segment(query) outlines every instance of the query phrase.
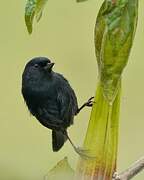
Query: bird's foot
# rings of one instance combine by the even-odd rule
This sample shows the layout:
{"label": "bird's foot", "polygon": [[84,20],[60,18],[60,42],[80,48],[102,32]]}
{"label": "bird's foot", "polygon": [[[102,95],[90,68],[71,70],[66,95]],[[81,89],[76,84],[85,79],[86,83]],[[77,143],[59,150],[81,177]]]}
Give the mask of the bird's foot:
{"label": "bird's foot", "polygon": [[82,159],[88,160],[92,159],[90,160],[95,159],[95,157],[90,155],[89,154],[89,150],[78,147],[76,147],[75,150],[80,156]]}
{"label": "bird's foot", "polygon": [[95,98],[93,97],[89,98],[88,100],[85,104],[85,106],[91,107],[93,104],[95,102],[91,100]]}
{"label": "bird's foot", "polygon": [[91,100],[95,97],[90,97],[92,98],[89,98],[87,102],[83,104],[79,109],[78,107],[77,114],[86,106],[88,107],[92,107],[92,106],[94,102],[94,101]]}

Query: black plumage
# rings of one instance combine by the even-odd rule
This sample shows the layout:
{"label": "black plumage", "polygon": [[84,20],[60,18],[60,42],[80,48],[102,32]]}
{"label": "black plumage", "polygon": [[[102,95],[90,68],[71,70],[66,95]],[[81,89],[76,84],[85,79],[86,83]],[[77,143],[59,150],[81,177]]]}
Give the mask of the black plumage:
{"label": "black plumage", "polygon": [[52,143],[53,151],[58,151],[62,147],[64,143],[68,138],[77,152],[80,153],[73,144],[69,138],[67,133],[67,129],[73,122],[74,116],[85,106],[91,106],[92,104],[91,99],[80,108],[78,108],[77,98],[74,91],[71,87],[68,81],[60,74],[53,71],[52,68],[54,64],[48,58],[42,57],[32,58],[26,65],[22,77],[22,93],[29,110],[33,116],[35,116],[42,125],[52,130]]}

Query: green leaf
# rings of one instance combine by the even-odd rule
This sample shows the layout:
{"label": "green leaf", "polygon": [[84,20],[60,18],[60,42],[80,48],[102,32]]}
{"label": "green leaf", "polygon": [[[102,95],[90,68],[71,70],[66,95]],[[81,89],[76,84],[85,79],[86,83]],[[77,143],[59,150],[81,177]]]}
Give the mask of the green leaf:
{"label": "green leaf", "polygon": [[36,16],[37,22],[39,21],[42,16],[43,10],[48,0],[37,0],[36,12]]}
{"label": "green leaf", "polygon": [[69,180],[73,180],[74,178],[74,171],[70,166],[68,162],[68,160],[66,156],[64,159],[57,163],[58,164],[45,175],[44,180],[65,180],[63,179]]}
{"label": "green leaf", "polygon": [[36,0],[28,0],[26,4],[25,11],[25,20],[28,32],[31,34],[32,32],[32,26],[35,13],[36,4]]}
{"label": "green leaf", "polygon": [[42,13],[44,8],[47,1],[48,0],[27,0],[26,6],[25,9],[25,21],[27,28],[28,32],[31,34],[33,29],[33,25],[34,17],[36,17],[37,22],[39,21],[42,16]]}
{"label": "green leaf", "polygon": [[95,30],[95,41],[96,53],[98,64],[99,70],[99,74],[104,90],[104,95],[109,102],[112,102],[116,96],[118,88],[118,83],[121,78],[122,73],[127,63],[130,52],[131,49],[137,23],[138,9],[138,0],[117,0],[117,3],[112,3],[112,1],[105,1],[102,6],[98,15]]}

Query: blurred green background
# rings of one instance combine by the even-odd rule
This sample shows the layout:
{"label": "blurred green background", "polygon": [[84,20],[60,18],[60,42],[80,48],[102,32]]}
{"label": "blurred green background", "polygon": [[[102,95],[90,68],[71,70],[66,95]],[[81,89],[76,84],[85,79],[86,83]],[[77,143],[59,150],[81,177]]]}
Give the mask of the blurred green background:
{"label": "blurred green background", "polygon": [[[42,180],[44,175],[60,160],[65,156],[68,156],[70,164],[75,167],[77,162],[78,156],[73,150],[68,141],[59,153],[52,153],[51,142],[51,131],[43,127],[37,122],[35,118],[30,115],[23,101],[21,94],[21,75],[26,62],[31,58],[37,56],[48,56],[56,63],[55,70],[65,75],[70,82],[78,97],[78,101],[80,105],[95,93],[97,78],[97,65],[94,50],[93,34],[96,16],[102,2],[102,0],[92,0],[82,3],[76,3],[75,0],[49,0],[40,23],[35,25],[33,34],[29,36],[26,29],[24,21],[24,13],[25,1],[15,0],[11,1],[1,1],[0,10],[0,33],[0,58],[1,56],[0,65],[0,134],[0,180]],[[143,155],[144,151],[144,145],[143,141],[144,135],[144,52],[144,22],[143,20],[144,14],[142,1],[140,1],[139,16],[139,21],[136,36],[130,57],[128,65],[123,74],[123,88],[121,108],[120,129],[118,165],[118,170],[122,170],[129,166],[129,164]],[[75,119],[75,125],[69,128],[70,136],[77,145],[82,146],[83,141],[91,109],[87,108],[78,115]],[[144,180],[144,173],[140,173],[134,180]]]}

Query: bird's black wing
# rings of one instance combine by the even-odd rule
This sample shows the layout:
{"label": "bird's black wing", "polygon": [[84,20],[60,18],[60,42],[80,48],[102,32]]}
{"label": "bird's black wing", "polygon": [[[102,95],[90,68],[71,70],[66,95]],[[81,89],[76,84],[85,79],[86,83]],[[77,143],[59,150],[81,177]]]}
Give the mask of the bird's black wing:
{"label": "bird's black wing", "polygon": [[78,108],[77,99],[73,89],[71,87],[67,80],[61,75],[59,74],[60,78],[61,76],[61,81],[60,81],[61,83],[58,89],[57,94],[57,100],[60,113],[60,118],[65,122],[63,123],[67,126],[65,127],[71,126],[69,125],[73,123],[74,114],[75,115],[76,115],[78,110]]}

